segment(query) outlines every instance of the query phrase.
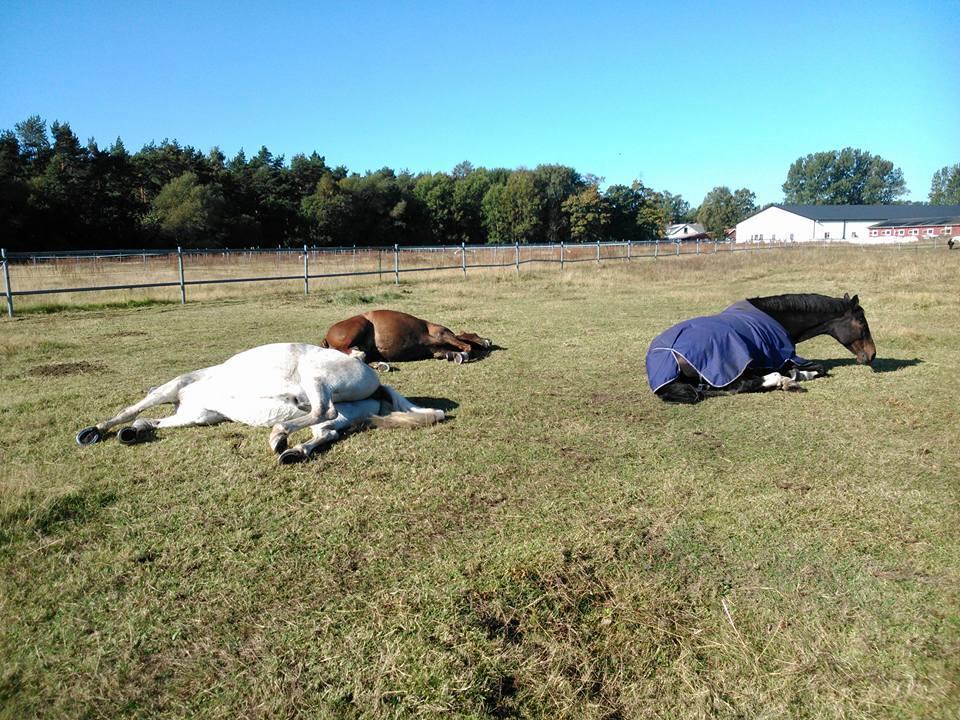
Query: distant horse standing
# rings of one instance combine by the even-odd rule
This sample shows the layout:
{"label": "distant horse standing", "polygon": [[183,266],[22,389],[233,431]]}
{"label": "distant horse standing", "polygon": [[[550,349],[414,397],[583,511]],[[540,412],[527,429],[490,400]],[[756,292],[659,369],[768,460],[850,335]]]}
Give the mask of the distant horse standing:
{"label": "distant horse standing", "polygon": [[322,347],[332,348],[348,354],[354,351],[362,351],[369,362],[386,362],[437,358],[462,363],[489,351],[493,346],[491,341],[474,333],[456,333],[445,327],[396,310],[380,309],[354,316],[336,323],[330,327],[321,343]]}
{"label": "distant horse standing", "polygon": [[[342,433],[357,427],[417,427],[435,424],[445,418],[442,410],[418,407],[390,387],[382,385],[376,372],[359,360],[336,351],[310,345],[278,343],[253,348],[233,356],[221,364],[187,373],[149,391],[145,398],[119,412],[116,416],[80,431],[75,438],[80,445],[89,445],[100,441],[111,428],[133,420],[146,409],[169,402],[175,404],[175,414],[161,419],[139,419],[118,431],[117,436],[121,443],[132,444],[148,439],[156,429],[215,424],[225,421],[234,421],[249,425],[272,427],[269,442],[281,465],[304,461],[317,449],[338,439]],[[312,439],[288,449],[288,435],[305,428],[310,428]]]}
{"label": "distant horse standing", "polygon": [[820,335],[830,335],[856,355],[860,364],[872,364],[876,350],[865,315],[857,297],[833,298],[816,294],[786,294],[774,296],[750,298],[739,302],[716,315],[694,318],[672,326],[652,341],[646,357],[648,379],[652,390],[666,402],[694,403],[711,396],[776,389],[799,390],[798,380],[808,380],[827,374],[824,366],[804,360],[795,354],[795,344]]}

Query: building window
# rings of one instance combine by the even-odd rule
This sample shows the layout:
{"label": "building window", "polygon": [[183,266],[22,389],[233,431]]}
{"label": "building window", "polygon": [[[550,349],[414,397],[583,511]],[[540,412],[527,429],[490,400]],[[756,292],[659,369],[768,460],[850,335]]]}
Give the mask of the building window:
{"label": "building window", "polygon": [[874,229],[870,230],[870,235],[871,237],[875,237],[878,236],[878,231]]}
{"label": "building window", "polygon": [[943,231],[944,236],[945,235],[951,235],[953,230],[952,226],[944,226]]}
{"label": "building window", "polygon": [[936,232],[934,228],[926,228],[925,233],[926,236],[933,236],[937,233]]}
{"label": "building window", "polygon": [[884,229],[883,231],[883,235],[886,236],[890,236],[891,234],[891,230],[889,229]]}
{"label": "building window", "polygon": [[852,232],[852,238],[858,238],[858,236],[857,232]]}
{"label": "building window", "polygon": [[919,233],[919,229],[915,228],[913,228],[909,230],[909,234],[912,236],[917,236]]}
{"label": "building window", "polygon": [[903,229],[898,229],[897,231],[897,235],[900,236],[906,235],[905,234],[905,230]]}
{"label": "building window", "polygon": [[830,239],[830,234],[829,232],[825,232],[824,235],[824,239]]}

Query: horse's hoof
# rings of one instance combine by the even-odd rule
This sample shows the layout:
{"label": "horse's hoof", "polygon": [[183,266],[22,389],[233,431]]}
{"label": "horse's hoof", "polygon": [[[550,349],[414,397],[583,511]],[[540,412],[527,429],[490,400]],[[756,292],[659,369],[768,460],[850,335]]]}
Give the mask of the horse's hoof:
{"label": "horse's hoof", "polygon": [[796,380],[785,376],[780,382],[780,389],[784,391],[793,392],[806,392],[806,389],[801,386]]}
{"label": "horse's hoof", "polygon": [[466,352],[459,352],[454,355],[453,359],[456,364],[461,365],[469,360],[469,354]]}
{"label": "horse's hoof", "polygon": [[308,460],[308,456],[301,449],[291,448],[281,452],[278,458],[278,463],[282,465],[288,465],[301,463]]}
{"label": "horse's hoof", "polygon": [[126,445],[132,445],[144,442],[149,439],[154,429],[147,427],[137,427],[134,425],[121,428],[117,433],[117,438],[120,443]]}
{"label": "horse's hoof", "polygon": [[136,444],[138,441],[137,433],[136,429],[131,426],[126,426],[117,431],[117,439],[121,444],[128,445]]}
{"label": "horse's hoof", "polygon": [[482,338],[482,339],[481,343],[483,347],[487,349],[491,348],[493,344],[491,340],[487,338]]}
{"label": "horse's hoof", "polygon": [[94,425],[83,429],[76,434],[76,442],[80,445],[92,445],[102,440],[102,434]]}
{"label": "horse's hoof", "polygon": [[370,365],[378,372],[383,373],[387,373],[391,372],[392,368],[387,362],[378,361]]}

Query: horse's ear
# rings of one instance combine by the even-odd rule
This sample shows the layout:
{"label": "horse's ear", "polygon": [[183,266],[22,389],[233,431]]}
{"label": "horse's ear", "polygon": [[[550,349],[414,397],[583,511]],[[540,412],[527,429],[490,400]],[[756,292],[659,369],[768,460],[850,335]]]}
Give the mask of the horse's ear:
{"label": "horse's ear", "polygon": [[859,307],[859,300],[858,295],[854,295],[852,299],[851,300],[851,306],[854,310],[855,309]]}
{"label": "horse's ear", "polygon": [[844,296],[844,301],[849,301],[850,299],[850,297],[848,293],[845,293]]}

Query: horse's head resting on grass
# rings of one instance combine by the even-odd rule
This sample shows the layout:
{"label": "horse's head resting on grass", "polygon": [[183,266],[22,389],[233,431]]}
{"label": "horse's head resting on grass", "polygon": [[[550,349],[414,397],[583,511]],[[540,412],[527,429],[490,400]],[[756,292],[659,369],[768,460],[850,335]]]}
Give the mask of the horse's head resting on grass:
{"label": "horse's head resting on grass", "polygon": [[820,335],[828,334],[853,353],[860,364],[871,364],[876,354],[876,350],[865,314],[856,294],[852,298],[846,293],[842,299],[815,294],[789,294],[773,296],[749,298],[748,302],[772,317],[783,326],[791,340],[795,344]]}

